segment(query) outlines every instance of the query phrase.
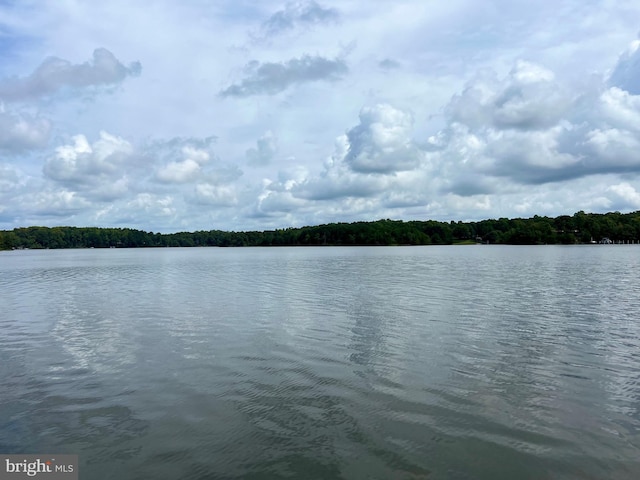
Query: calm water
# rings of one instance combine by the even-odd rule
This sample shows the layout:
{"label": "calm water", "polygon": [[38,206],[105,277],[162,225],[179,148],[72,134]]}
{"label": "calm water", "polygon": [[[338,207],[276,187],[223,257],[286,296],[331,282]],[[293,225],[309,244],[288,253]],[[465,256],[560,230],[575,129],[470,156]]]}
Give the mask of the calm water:
{"label": "calm water", "polygon": [[487,246],[364,248],[127,249],[0,252],[0,453],[79,453],[81,479],[325,478],[442,479],[640,479],[640,246],[576,246],[516,247]]}

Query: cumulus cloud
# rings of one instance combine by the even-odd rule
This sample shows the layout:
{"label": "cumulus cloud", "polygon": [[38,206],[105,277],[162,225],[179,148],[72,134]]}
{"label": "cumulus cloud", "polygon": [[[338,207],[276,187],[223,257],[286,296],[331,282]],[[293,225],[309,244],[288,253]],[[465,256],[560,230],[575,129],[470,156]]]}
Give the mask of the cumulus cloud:
{"label": "cumulus cloud", "polygon": [[263,179],[261,189],[257,196],[255,204],[251,214],[252,217],[259,218],[276,217],[295,212],[300,212],[308,202],[303,199],[297,198],[292,194],[292,189],[303,182],[309,177],[309,173],[308,169],[302,166],[299,166],[288,169],[284,169],[279,172],[277,180]]}
{"label": "cumulus cloud", "polygon": [[304,55],[300,58],[295,58],[282,63],[260,63],[254,60],[245,67],[247,77],[223,90],[220,95],[224,97],[246,97],[254,95],[273,95],[281,92],[294,85],[318,81],[338,81],[348,73],[348,68],[343,59],[329,59],[319,56]]}
{"label": "cumulus cloud", "polygon": [[[640,12],[640,4],[596,6],[586,2],[568,2],[564,16],[577,21],[549,23],[553,7],[524,4],[496,15],[479,6],[472,14],[449,3],[426,6],[415,0],[388,5],[302,0],[285,0],[279,4],[228,3],[214,8],[177,2],[168,8],[144,12],[136,2],[95,2],[80,15],[70,2],[46,2],[46,6],[5,9],[8,38],[0,81],[0,125],[0,210],[3,228],[33,224],[122,225],[155,230],[244,229],[382,218],[471,219],[481,217],[571,213],[576,210],[636,209],[640,180],[640,123],[639,46],[637,40],[618,57],[616,49],[637,34],[629,19]],[[69,57],[79,44],[87,44],[86,12],[119,29],[100,28],[99,36],[113,53],[99,49],[93,57]],[[78,96],[113,90],[141,70],[136,58],[152,63],[153,75],[139,78],[115,98],[96,98],[89,102],[68,101]],[[241,69],[215,88],[211,98],[211,85],[236,66]],[[67,60],[48,59],[38,67],[48,48]],[[60,217],[46,216],[50,205],[60,208]],[[363,32],[355,49],[354,32]],[[214,131],[220,140],[202,136]],[[502,13],[514,21],[499,22]]]}
{"label": "cumulus cloud", "polygon": [[91,203],[74,192],[64,189],[48,189],[33,193],[27,198],[23,198],[24,205],[28,205],[30,214],[48,217],[67,217],[81,212],[86,209],[91,207]]}
{"label": "cumulus cloud", "polygon": [[12,165],[0,163],[0,193],[7,193],[12,192],[21,181],[21,176],[18,170],[14,167]]}
{"label": "cumulus cloud", "polygon": [[371,209],[380,204],[378,196],[390,185],[389,177],[355,173],[341,165],[329,169],[319,176],[311,175],[304,169],[291,172],[281,172],[277,181],[265,180],[262,191],[258,196],[252,216],[260,218],[276,218],[280,221],[300,223],[300,218],[305,218],[306,223],[321,223],[347,217],[357,217],[358,214]]}
{"label": "cumulus cloud", "polygon": [[40,117],[34,117],[26,113],[12,113],[6,112],[0,109],[0,151],[16,154],[24,152],[28,150],[46,147],[48,143],[52,127],[51,122],[47,119]]}
{"label": "cumulus cloud", "polygon": [[94,50],[92,61],[81,64],[73,64],[69,61],[54,57],[48,58],[28,77],[6,78],[0,81],[0,99],[7,101],[20,101],[36,99],[45,96],[52,95],[64,89],[78,89],[116,84],[123,81],[126,77],[139,74],[141,67],[139,62],[132,63],[128,66],[123,65],[111,52],[103,48]]}
{"label": "cumulus cloud", "polygon": [[234,186],[230,185],[219,185],[207,183],[201,183],[195,186],[193,201],[191,202],[203,205],[216,206],[223,206],[228,207],[237,205],[238,201],[236,192]]}
{"label": "cumulus cloud", "polygon": [[291,192],[295,197],[310,200],[318,200],[322,201],[349,198],[364,198],[373,197],[385,190],[391,181],[381,176],[368,174],[358,174],[342,168],[336,167],[325,172],[320,176],[310,178],[303,182],[295,185],[291,188]]}
{"label": "cumulus cloud", "polygon": [[425,209],[436,193],[433,187],[434,169],[425,162],[425,153],[412,138],[413,114],[388,104],[379,104],[361,109],[359,117],[360,123],[336,138],[333,152],[324,162],[322,171],[315,174],[304,168],[293,169],[279,173],[277,180],[265,180],[255,210],[256,216],[269,217],[298,214],[313,222],[332,221],[337,216],[341,218],[380,218],[397,209]]}
{"label": "cumulus cloud", "polygon": [[636,205],[638,187],[628,181],[607,188],[590,188],[583,177],[614,178],[619,174],[640,173],[638,129],[640,125],[640,98],[620,88],[603,86],[599,93],[587,92],[578,99],[546,67],[519,60],[504,78],[485,72],[467,85],[462,93],[454,95],[445,109],[445,127],[420,145],[412,138],[413,116],[386,103],[361,109],[359,123],[337,139],[334,153],[325,161],[324,170],[316,175],[305,173],[266,182],[259,198],[258,211],[263,214],[303,212],[311,205],[319,212],[345,213],[348,208],[357,208],[360,213],[398,209],[433,213],[473,211],[487,212],[497,208],[508,208],[515,213],[563,211],[563,199],[556,185],[562,183],[567,188],[580,184],[585,192],[580,201],[593,208],[607,208],[618,205]]}
{"label": "cumulus cloud", "polygon": [[578,101],[555,78],[554,74],[542,66],[519,61],[505,78],[499,79],[493,74],[486,72],[467,85],[461,94],[454,95],[445,110],[448,126],[430,140],[427,161],[436,166],[441,176],[446,179],[441,186],[442,191],[468,195],[498,192],[501,188],[495,179],[506,178],[521,184],[531,185],[562,182],[587,176],[631,172],[640,173],[640,161],[636,153],[640,147],[638,136],[640,124],[640,98],[618,87],[602,86],[600,93],[585,92]]}
{"label": "cumulus cloud", "polygon": [[45,176],[64,187],[74,191],[81,192],[83,196],[105,201],[114,199],[126,192],[127,188],[127,172],[134,157],[134,148],[128,141],[105,132],[100,132],[100,138],[91,144],[84,135],[77,135],[72,138],[73,142],[57,148],[54,155],[46,160],[43,169]]}
{"label": "cumulus cloud", "polygon": [[413,141],[411,135],[413,120],[412,115],[387,104],[381,104],[363,108],[360,113],[360,123],[336,139],[333,154],[326,159],[323,170],[314,176],[302,168],[281,172],[276,181],[266,180],[259,198],[257,210],[264,216],[276,212],[291,212],[293,208],[302,210],[313,202],[321,202],[333,205],[329,209],[335,212],[339,211],[343,214],[353,208],[366,210],[385,205],[413,205],[420,203],[415,195],[389,196],[390,191],[398,192],[404,186],[415,183],[415,170],[419,165],[423,154]]}
{"label": "cumulus cloud", "polygon": [[318,180],[312,180],[296,194],[302,198],[314,200],[329,200],[355,198],[373,198],[385,191],[389,187],[391,182],[386,179],[378,177],[348,176],[333,176],[328,175]]}
{"label": "cumulus cloud", "polygon": [[62,145],[56,149],[56,154],[45,163],[45,174],[54,180],[65,181],[84,181],[87,176],[93,176],[117,174],[121,164],[133,153],[133,148],[130,143],[123,139],[104,132],[100,132],[100,138],[91,145],[84,135],[77,135],[73,137],[73,144]]}
{"label": "cumulus cloud", "polygon": [[[214,138],[175,138],[170,140],[133,144],[117,136],[102,131],[98,140],[92,141],[84,135],[76,135],[68,142],[59,146],[45,162],[43,191],[59,194],[53,204],[60,208],[60,217],[79,215],[89,216],[93,222],[138,225],[151,222],[162,225],[179,224],[192,216],[191,210],[199,212],[203,205],[219,207],[214,216],[226,208],[232,208],[239,204],[237,181],[243,173],[236,165],[221,162],[213,152]],[[44,212],[32,198],[22,202],[31,209]],[[7,167],[7,175],[15,170]],[[15,194],[15,191],[0,193]]]}
{"label": "cumulus cloud", "polygon": [[175,214],[176,212],[173,206],[173,200],[171,196],[161,196],[145,192],[137,194],[134,198],[127,203],[128,207],[139,211],[143,211],[147,213],[152,213],[156,215],[170,216]]}
{"label": "cumulus cloud", "polygon": [[640,40],[635,40],[620,57],[609,78],[609,85],[618,87],[634,95],[640,95]]}
{"label": "cumulus cloud", "polygon": [[464,124],[473,129],[492,127],[500,129],[510,128],[528,130],[546,128],[556,124],[564,115],[571,103],[571,98],[556,81],[553,73],[541,66],[528,62],[518,61],[506,78],[500,80],[491,72],[484,72],[470,83],[461,94],[455,95],[447,107],[447,114],[453,120]]}
{"label": "cumulus cloud", "polygon": [[[182,152],[182,159],[167,163],[158,167],[154,177],[159,183],[176,185],[181,184],[193,184],[197,182],[205,181],[217,185],[232,182],[241,177],[243,173],[236,165],[226,164],[216,160],[208,155],[204,155],[205,151],[185,147]],[[194,157],[193,153],[198,153],[200,157]]]}
{"label": "cumulus cloud", "polygon": [[627,182],[623,182],[612,186],[608,188],[608,191],[614,193],[622,203],[626,207],[631,206],[634,208],[640,209],[640,191],[639,191]]}
{"label": "cumulus cloud", "polygon": [[214,137],[198,138],[176,138],[166,141],[156,141],[134,145],[122,138],[102,131],[98,140],[92,142],[83,134],[72,137],[71,141],[56,148],[55,153],[46,160],[43,168],[44,178],[57,187],[74,194],[76,198],[85,199],[92,202],[110,202],[113,206],[100,209],[97,214],[102,221],[108,218],[134,219],[126,213],[127,209],[137,207],[153,210],[154,214],[163,217],[173,215],[178,207],[174,202],[176,198],[188,204],[231,205],[236,203],[235,196],[229,194],[229,186],[242,176],[242,171],[235,165],[221,162],[213,152]]}
{"label": "cumulus cloud", "polygon": [[594,156],[589,159],[591,164],[586,164],[599,172],[608,172],[633,171],[640,172],[640,159],[638,159],[637,152],[640,151],[640,139],[637,134],[629,131],[615,128],[607,128],[605,129],[594,129],[587,133],[585,139],[585,144],[589,147]]}
{"label": "cumulus cloud", "polygon": [[607,124],[615,128],[621,128],[640,133],[640,95],[633,95],[628,92],[616,87],[612,87],[604,91],[601,95],[599,101],[599,113]]}
{"label": "cumulus cloud", "polygon": [[215,156],[213,148],[217,140],[216,136],[208,136],[203,138],[191,137],[176,137],[169,139],[156,140],[148,142],[144,147],[146,153],[164,163],[174,161],[178,158],[183,159],[190,159],[202,165],[210,162]]}
{"label": "cumulus cloud", "polygon": [[306,27],[334,22],[338,20],[340,16],[336,9],[324,7],[312,0],[308,1],[291,2],[286,5],[284,9],[276,12],[263,23],[261,29],[262,36],[268,37],[292,30],[298,27]]}
{"label": "cumulus cloud", "polygon": [[384,58],[386,59],[381,60],[378,64],[379,67],[384,70],[393,70],[397,69],[401,67],[401,64],[397,61],[393,59],[388,58]]}
{"label": "cumulus cloud", "polygon": [[294,197],[290,191],[283,191],[278,188],[272,189],[267,186],[262,193],[258,196],[256,208],[253,213],[253,216],[260,217],[267,217],[271,216],[276,217],[290,213],[300,212],[307,203],[304,200]]}
{"label": "cumulus cloud", "polygon": [[162,167],[157,173],[157,177],[161,182],[170,183],[185,183],[194,180],[199,174],[201,167],[199,163],[191,159],[188,158],[184,160],[170,163]]}
{"label": "cumulus cloud", "polygon": [[237,166],[225,164],[218,159],[213,148],[217,138],[212,136],[204,138],[183,138],[179,137],[166,141],[153,142],[140,148],[144,155],[148,159],[154,170],[152,177],[157,182],[171,186],[194,184],[199,181],[207,181],[216,183],[235,180],[243,174]]}
{"label": "cumulus cloud", "polygon": [[348,151],[344,159],[353,171],[367,173],[390,173],[413,169],[420,163],[421,152],[412,140],[411,133],[413,125],[413,116],[386,104],[381,104],[373,107],[363,108],[360,113],[360,124],[347,131]]}
{"label": "cumulus cloud", "polygon": [[273,133],[269,130],[256,141],[256,148],[251,148],[246,151],[247,163],[251,166],[265,166],[269,164],[274,157],[277,151],[277,140]]}
{"label": "cumulus cloud", "polygon": [[565,175],[564,170],[570,168],[578,163],[579,159],[574,155],[559,150],[559,138],[566,132],[562,126],[556,126],[547,130],[527,132],[507,130],[487,132],[485,137],[486,147],[483,153],[493,161],[490,167],[482,170],[487,173],[498,176],[507,176],[523,183],[542,183],[549,181],[564,179]]}
{"label": "cumulus cloud", "polygon": [[208,137],[204,139],[188,138],[177,138],[167,142],[157,142],[145,148],[145,156],[151,158],[156,172],[150,177],[156,185],[160,185],[174,196],[179,195],[186,205],[193,205],[198,208],[204,205],[220,207],[231,207],[238,204],[238,198],[236,181],[244,174],[236,165],[222,162],[215,154],[213,148],[215,137]]}

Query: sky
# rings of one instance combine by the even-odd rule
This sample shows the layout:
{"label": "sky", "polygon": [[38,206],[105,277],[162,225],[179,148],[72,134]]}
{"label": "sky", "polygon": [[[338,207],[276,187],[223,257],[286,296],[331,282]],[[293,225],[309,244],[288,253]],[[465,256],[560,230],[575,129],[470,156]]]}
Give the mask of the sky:
{"label": "sky", "polygon": [[636,0],[561,0],[533,2],[522,0],[422,0],[184,1],[0,0],[0,229],[39,225],[125,227],[157,232],[209,230],[261,230],[379,219],[469,221],[491,218],[571,215],[576,212],[639,211],[640,205],[640,3]]}

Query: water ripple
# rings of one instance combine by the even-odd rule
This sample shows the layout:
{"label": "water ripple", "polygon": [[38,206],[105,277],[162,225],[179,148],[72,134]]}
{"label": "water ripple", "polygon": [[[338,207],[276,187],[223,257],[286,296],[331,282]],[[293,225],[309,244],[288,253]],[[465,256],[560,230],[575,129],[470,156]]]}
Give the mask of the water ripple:
{"label": "water ripple", "polygon": [[186,249],[20,252],[5,256],[0,267],[0,383],[0,450],[5,452],[52,451],[81,454],[81,469],[93,478],[300,478],[558,479],[637,478],[640,474],[640,325],[636,319],[640,303],[635,250],[577,248],[481,247],[273,249]]}

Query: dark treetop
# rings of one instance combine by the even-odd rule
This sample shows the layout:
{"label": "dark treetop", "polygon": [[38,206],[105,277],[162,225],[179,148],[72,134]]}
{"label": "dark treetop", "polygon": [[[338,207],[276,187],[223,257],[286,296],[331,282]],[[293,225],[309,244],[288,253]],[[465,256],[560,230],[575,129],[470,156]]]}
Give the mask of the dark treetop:
{"label": "dark treetop", "polygon": [[617,212],[602,214],[588,214],[582,211],[570,216],[560,216],[555,218],[536,216],[526,219],[491,219],[474,222],[457,222],[382,220],[371,222],[339,223],[264,231],[230,232],[216,230],[162,234],[126,228],[67,227],[29,227],[0,232],[0,250],[27,248],[183,247],[200,246],[295,246],[318,245],[418,245],[466,243],[533,244],[620,243],[638,243],[640,239],[640,211],[624,214]]}

